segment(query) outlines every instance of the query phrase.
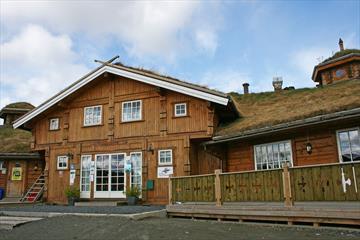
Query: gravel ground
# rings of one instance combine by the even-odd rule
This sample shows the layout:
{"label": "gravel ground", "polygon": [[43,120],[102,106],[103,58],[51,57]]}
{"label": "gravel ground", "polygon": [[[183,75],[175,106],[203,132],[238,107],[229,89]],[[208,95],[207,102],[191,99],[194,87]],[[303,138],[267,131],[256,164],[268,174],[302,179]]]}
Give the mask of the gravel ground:
{"label": "gravel ground", "polygon": [[168,239],[204,240],[219,239],[242,239],[246,240],[259,239],[269,240],[273,239],[280,240],[305,240],[309,239],[314,240],[337,240],[360,239],[360,231],[338,229],[302,227],[290,227],[275,225],[243,224],[228,222],[206,221],[194,221],[189,219],[163,218],[155,218],[138,221],[134,221],[119,217],[90,217],[68,216],[48,218],[19,226],[10,231],[0,230],[0,239],[5,240],[12,239],[16,240],[23,239],[51,240],[64,239],[119,239],[123,240],[132,239],[153,240]]}
{"label": "gravel ground", "polygon": [[0,211],[12,211],[35,212],[49,212],[72,213],[92,213],[115,214],[128,214],[145,212],[164,209],[166,208],[163,206],[119,206],[115,207],[97,206],[92,207],[84,206],[78,207],[72,206],[50,205],[40,204],[35,205],[23,205],[0,207]]}

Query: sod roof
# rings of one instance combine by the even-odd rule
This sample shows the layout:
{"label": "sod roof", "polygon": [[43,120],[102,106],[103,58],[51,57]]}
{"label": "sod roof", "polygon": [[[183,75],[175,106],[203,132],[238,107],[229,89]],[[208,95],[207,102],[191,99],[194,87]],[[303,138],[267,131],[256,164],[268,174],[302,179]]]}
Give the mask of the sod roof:
{"label": "sod roof", "polygon": [[30,148],[31,132],[19,129],[14,129],[10,127],[0,127],[0,153],[28,153],[30,152]]}
{"label": "sod roof", "polygon": [[333,56],[332,56],[326,59],[322,62],[322,64],[330,61],[344,56],[350,54],[355,53],[360,54],[360,49],[346,49],[344,50],[336,52]]}
{"label": "sod roof", "polygon": [[231,123],[219,127],[216,132],[216,136],[224,136],[249,130],[276,125],[302,119],[360,107],[360,79],[345,81],[330,85],[318,88],[306,88],[294,90],[284,90],[280,92],[268,92],[247,94],[229,93],[240,116],[240,118]]}
{"label": "sod roof", "polygon": [[14,102],[16,103],[11,103],[5,106],[4,108],[13,108],[28,109],[32,109],[35,107],[31,104],[26,102]]}

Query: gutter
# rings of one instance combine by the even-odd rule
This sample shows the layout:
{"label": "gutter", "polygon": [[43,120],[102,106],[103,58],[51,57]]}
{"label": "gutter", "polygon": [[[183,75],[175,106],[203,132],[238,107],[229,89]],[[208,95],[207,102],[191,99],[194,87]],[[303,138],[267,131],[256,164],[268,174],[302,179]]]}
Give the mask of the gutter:
{"label": "gutter", "polygon": [[269,134],[297,128],[315,125],[331,122],[339,120],[342,120],[360,117],[360,108],[356,108],[349,110],[343,111],[327,114],[317,116],[285,123],[272,126],[266,127],[240,132],[233,134],[220,136],[216,136],[210,141],[203,143],[203,145],[210,145],[238,140],[244,139],[252,137],[261,136]]}

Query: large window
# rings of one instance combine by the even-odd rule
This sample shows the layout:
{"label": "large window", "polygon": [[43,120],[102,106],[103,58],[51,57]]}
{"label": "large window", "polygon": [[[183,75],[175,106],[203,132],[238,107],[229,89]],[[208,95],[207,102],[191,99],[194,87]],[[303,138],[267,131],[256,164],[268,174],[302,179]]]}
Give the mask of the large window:
{"label": "large window", "polygon": [[57,169],[60,170],[68,169],[68,157],[66,156],[58,156],[57,159]]}
{"label": "large window", "polygon": [[85,107],[84,110],[84,126],[87,126],[100,125],[102,120],[102,106],[93,106],[89,107]]}
{"label": "large window", "polygon": [[142,187],[142,153],[140,152],[133,152],[135,153],[130,153],[131,163],[132,167],[131,168],[131,172],[130,179],[131,187],[137,187],[140,191]]}
{"label": "large window", "polygon": [[159,165],[172,165],[172,150],[170,149],[168,150],[159,150],[158,155]]}
{"label": "large window", "polygon": [[341,130],[337,132],[338,143],[339,151],[340,162],[345,162],[360,161],[360,137],[359,128],[355,128],[353,129]]}
{"label": "large window", "polygon": [[142,116],[141,111],[142,113],[141,106],[142,108],[142,104],[141,100],[138,100],[134,101],[122,102],[122,122],[126,122],[133,121],[141,120]]}
{"label": "large window", "polygon": [[277,142],[259,145],[254,146],[255,158],[255,164],[256,170],[273,169],[277,169],[282,167],[283,163],[287,163],[291,166],[293,165],[292,161],[292,157],[291,142],[289,141],[283,141],[281,142]]}

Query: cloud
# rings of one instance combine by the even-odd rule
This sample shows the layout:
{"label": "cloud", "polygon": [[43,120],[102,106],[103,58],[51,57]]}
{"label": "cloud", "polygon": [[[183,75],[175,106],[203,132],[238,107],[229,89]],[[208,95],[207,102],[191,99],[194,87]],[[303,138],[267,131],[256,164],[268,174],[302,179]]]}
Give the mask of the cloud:
{"label": "cloud", "polygon": [[82,59],[72,50],[72,41],[68,35],[56,35],[37,25],[28,25],[12,38],[0,44],[0,58],[1,100],[0,107],[11,101],[27,101],[35,105],[45,100],[90,70],[84,65],[78,62]]}
{"label": "cloud", "polygon": [[252,82],[248,74],[238,71],[231,69],[222,69],[224,70],[214,71],[214,70],[206,72],[201,79],[200,83],[201,85],[205,85],[213,89],[219,90],[226,93],[235,91],[236,92],[243,92],[243,88],[242,84],[246,82],[251,84]]}
{"label": "cloud", "polygon": [[291,57],[291,62],[298,70],[307,75],[310,76],[313,70],[314,66],[318,64],[322,61],[329,57],[331,52],[332,51],[327,48],[319,47],[311,47],[313,48],[301,49],[294,53]]}
{"label": "cloud", "polygon": [[159,57],[171,62],[181,55],[197,53],[213,54],[216,50],[218,43],[217,35],[220,28],[219,13],[221,9],[218,4],[206,4],[196,1],[139,1],[127,2],[109,1],[105,3],[93,1],[74,1],[70,2],[52,1],[27,2],[19,1],[1,2],[1,19],[4,24],[5,32],[10,32],[15,28],[29,22],[42,25],[53,32],[79,35],[91,38],[101,44],[105,43],[114,36],[129,55],[138,58],[144,58]]}

